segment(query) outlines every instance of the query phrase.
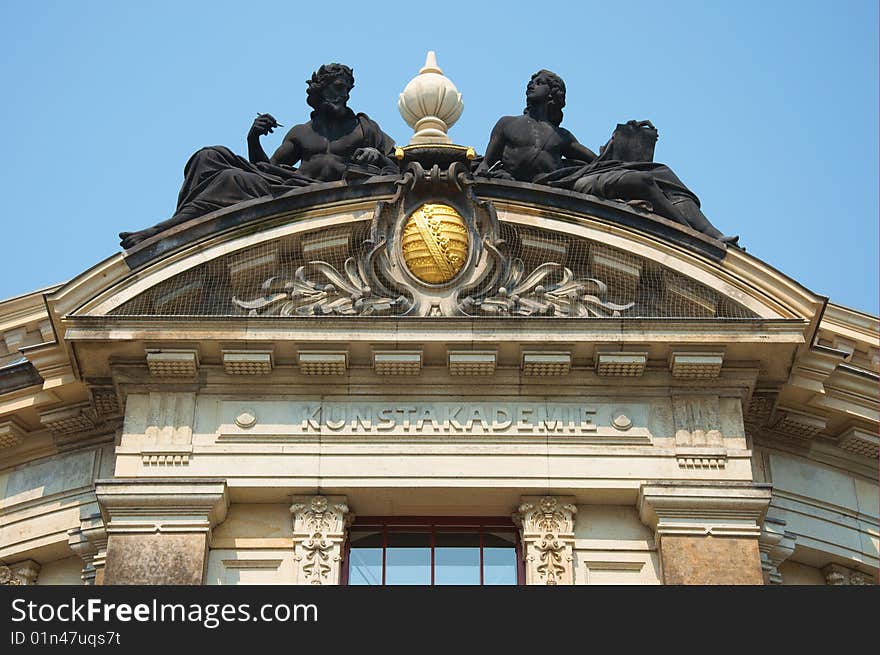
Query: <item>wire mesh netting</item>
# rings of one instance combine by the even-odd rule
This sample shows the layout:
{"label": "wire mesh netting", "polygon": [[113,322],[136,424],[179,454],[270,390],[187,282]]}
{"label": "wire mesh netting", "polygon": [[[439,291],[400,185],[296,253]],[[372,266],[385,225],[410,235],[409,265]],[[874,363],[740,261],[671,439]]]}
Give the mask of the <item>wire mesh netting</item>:
{"label": "wire mesh netting", "polygon": [[[117,316],[244,316],[261,314],[248,306],[248,302],[284,292],[285,281],[294,280],[298,270],[314,261],[324,261],[338,271],[344,270],[346,260],[355,255],[369,232],[365,222],[287,237],[234,252],[195,267],[157,285],[126,302],[110,313]],[[570,270],[576,278],[601,282],[605,290],[604,301],[628,307],[619,313],[622,318],[756,318],[757,314],[705,285],[652,261],[598,242],[544,230],[502,223],[501,230],[511,258],[521,260],[526,275],[548,262],[559,264]]]}

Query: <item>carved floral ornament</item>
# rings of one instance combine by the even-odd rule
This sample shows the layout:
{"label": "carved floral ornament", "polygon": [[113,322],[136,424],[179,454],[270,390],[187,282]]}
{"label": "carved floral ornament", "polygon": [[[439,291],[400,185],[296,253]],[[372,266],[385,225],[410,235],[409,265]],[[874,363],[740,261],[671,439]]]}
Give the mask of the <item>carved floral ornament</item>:
{"label": "carved floral ornament", "polygon": [[313,496],[306,502],[294,502],[290,508],[293,517],[295,550],[294,559],[299,567],[302,580],[311,585],[338,584],[339,566],[342,560],[342,547],[345,537],[345,530],[354,518],[345,502],[334,502],[324,496]]}
{"label": "carved floral ornament", "polygon": [[577,511],[576,506],[552,496],[545,496],[534,502],[525,502],[520,505],[513,519],[520,527],[527,569],[527,583],[532,584],[536,583],[551,586],[573,583],[573,540],[574,516]]}
{"label": "carved floral ornament", "polygon": [[295,503],[291,505],[290,511],[296,516],[301,516],[305,527],[314,532],[338,532],[344,528],[346,520],[350,521],[348,506],[343,503],[337,503],[331,504],[325,496],[313,496],[308,505],[304,503]]}

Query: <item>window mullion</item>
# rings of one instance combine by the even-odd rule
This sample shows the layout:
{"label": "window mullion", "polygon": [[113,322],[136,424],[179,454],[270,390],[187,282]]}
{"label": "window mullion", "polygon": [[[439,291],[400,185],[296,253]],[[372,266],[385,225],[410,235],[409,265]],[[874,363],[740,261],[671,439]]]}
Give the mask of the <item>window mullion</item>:
{"label": "window mullion", "polygon": [[484,584],[484,538],[483,527],[482,524],[479,528],[479,583],[482,587]]}
{"label": "window mullion", "polygon": [[431,586],[434,586],[435,582],[435,555],[436,535],[435,526],[433,523],[431,526],[431,579]]}
{"label": "window mullion", "polygon": [[382,554],[382,586],[386,586],[386,562],[387,546],[388,538],[387,529],[387,524],[382,526],[383,541]]}

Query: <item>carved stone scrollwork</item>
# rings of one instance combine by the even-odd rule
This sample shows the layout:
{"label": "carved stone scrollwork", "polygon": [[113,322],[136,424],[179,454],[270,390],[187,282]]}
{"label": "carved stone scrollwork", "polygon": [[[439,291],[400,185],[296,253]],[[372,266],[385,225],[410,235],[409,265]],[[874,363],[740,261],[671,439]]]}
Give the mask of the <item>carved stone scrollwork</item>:
{"label": "carved stone scrollwork", "polygon": [[233,297],[231,303],[255,316],[405,316],[496,316],[617,317],[635,304],[617,304],[606,299],[610,289],[600,278],[579,276],[563,264],[548,260],[528,271],[522,258],[512,255],[502,235],[493,203],[480,200],[472,191],[473,177],[464,161],[452,161],[445,169],[436,164],[426,168],[418,161],[409,161],[393,198],[378,203],[367,237],[353,248],[352,256],[346,259],[341,270],[327,261],[312,261],[296,269],[293,275],[274,275],[261,284],[262,296],[249,299]]}
{"label": "carved stone scrollwork", "polygon": [[347,258],[343,274],[330,264],[322,261],[314,261],[297,269],[292,280],[275,277],[268,278],[262,285],[262,289],[268,293],[263,297],[248,301],[232,298],[233,303],[249,311],[250,315],[279,316],[340,315],[345,316],[400,315],[412,305],[402,294],[395,297],[373,292],[374,287],[381,288],[372,278],[366,267],[372,259],[369,253],[364,259]]}
{"label": "carved stone scrollwork", "polygon": [[577,278],[569,268],[553,262],[543,263],[524,277],[524,263],[519,257],[508,260],[502,256],[500,263],[507,271],[503,281],[482,298],[476,298],[470,295],[464,298],[460,306],[464,314],[474,314],[517,316],[611,317],[618,317],[620,313],[633,307],[634,303],[623,305],[605,301],[601,298],[608,292],[607,285],[596,278]]}
{"label": "carved stone scrollwork", "polygon": [[526,584],[563,585],[574,584],[573,570],[574,516],[577,510],[571,499],[551,496],[542,497],[524,497],[513,519],[519,527],[524,557],[526,564]]}
{"label": "carved stone scrollwork", "polygon": [[318,496],[295,498],[290,510],[293,516],[294,546],[294,555],[299,583],[316,585],[329,584],[339,584],[340,576],[340,565],[347,528],[354,517],[350,512],[344,497],[328,497]]}

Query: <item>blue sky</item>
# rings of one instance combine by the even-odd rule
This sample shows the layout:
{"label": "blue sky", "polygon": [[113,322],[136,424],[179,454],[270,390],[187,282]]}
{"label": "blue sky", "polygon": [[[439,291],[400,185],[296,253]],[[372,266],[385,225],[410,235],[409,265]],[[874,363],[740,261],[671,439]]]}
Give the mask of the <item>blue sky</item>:
{"label": "blue sky", "polygon": [[[245,135],[256,112],[271,112],[285,126],[308,120],[304,81],[319,64],[335,60],[354,67],[356,82],[350,106],[371,116],[400,143],[412,134],[397,112],[396,98],[431,48],[464,97],[465,113],[450,134],[456,142],[482,151],[497,118],[522,111],[525,85],[531,73],[545,67],[563,76],[569,91],[563,126],[596,151],[619,121],[650,118],[661,132],[654,159],[669,164],[701,198],[705,214],[726,234],[739,234],[748,251],[831,301],[876,314],[878,310],[878,7],[874,1],[610,2],[362,2],[246,4],[242,2],[18,2],[0,1],[0,75],[4,90],[0,111],[3,149],[0,203],[4,243],[0,260],[0,299],[69,279],[118,250],[117,232],[148,227],[173,214],[186,158],[200,146],[222,144],[246,155]],[[279,144],[281,133],[263,139],[269,153]]]}

